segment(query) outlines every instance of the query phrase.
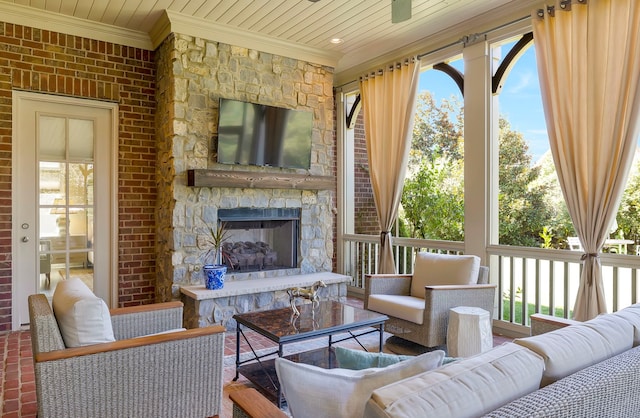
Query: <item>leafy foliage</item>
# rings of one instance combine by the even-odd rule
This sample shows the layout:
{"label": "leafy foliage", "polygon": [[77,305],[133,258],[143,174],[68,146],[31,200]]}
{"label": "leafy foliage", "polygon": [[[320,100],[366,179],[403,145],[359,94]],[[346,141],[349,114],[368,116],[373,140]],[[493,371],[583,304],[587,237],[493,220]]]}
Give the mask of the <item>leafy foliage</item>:
{"label": "leafy foliage", "polygon": [[[411,237],[460,241],[464,239],[464,168],[463,108],[455,97],[444,101],[439,107],[429,92],[424,92],[419,95],[407,178],[402,195],[403,216]],[[547,183],[539,181],[541,168],[533,166],[527,144],[522,134],[512,130],[507,120],[500,118],[499,123],[499,239],[501,244],[525,246],[553,246],[557,232],[569,229],[565,226],[549,224],[554,213],[546,199],[549,188]]]}

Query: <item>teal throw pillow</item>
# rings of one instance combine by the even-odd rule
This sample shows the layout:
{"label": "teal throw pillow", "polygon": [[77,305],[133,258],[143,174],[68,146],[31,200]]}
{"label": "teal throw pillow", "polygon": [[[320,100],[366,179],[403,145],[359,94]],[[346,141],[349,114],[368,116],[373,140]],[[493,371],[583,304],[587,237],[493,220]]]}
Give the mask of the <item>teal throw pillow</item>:
{"label": "teal throw pillow", "polygon": [[370,368],[382,368],[409,359],[414,358],[414,356],[389,354],[385,353],[371,352],[356,350],[340,347],[334,347],[336,357],[339,367],[344,369],[359,370]]}

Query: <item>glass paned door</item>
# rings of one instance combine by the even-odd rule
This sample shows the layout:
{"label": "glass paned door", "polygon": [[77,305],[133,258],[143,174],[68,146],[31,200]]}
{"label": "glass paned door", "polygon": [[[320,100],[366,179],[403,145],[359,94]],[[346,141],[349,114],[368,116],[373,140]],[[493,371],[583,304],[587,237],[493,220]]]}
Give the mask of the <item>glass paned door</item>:
{"label": "glass paned door", "polygon": [[12,256],[11,301],[12,329],[16,330],[29,322],[27,298],[34,293],[43,293],[50,298],[60,281],[79,278],[112,308],[117,300],[117,250],[118,244],[117,191],[118,107],[116,103],[19,91],[13,91],[12,184]]}
{"label": "glass paned door", "polygon": [[38,292],[52,293],[59,281],[75,277],[79,278],[93,290],[93,267],[94,177],[94,150],[95,124],[93,120],[43,114],[37,114],[38,148],[39,216],[39,242],[40,274]]}

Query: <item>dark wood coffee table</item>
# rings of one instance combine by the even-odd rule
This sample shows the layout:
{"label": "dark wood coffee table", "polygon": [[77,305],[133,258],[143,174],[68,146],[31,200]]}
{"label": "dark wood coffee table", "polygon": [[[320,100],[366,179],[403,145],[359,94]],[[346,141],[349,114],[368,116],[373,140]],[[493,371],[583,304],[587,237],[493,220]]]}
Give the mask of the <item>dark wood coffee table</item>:
{"label": "dark wood coffee table", "polygon": [[[275,355],[282,357],[284,344],[305,341],[328,335],[328,346],[323,349],[300,353],[285,357],[293,361],[312,364],[327,368],[337,367],[331,346],[336,343],[354,338],[362,348],[367,350],[356,338],[370,333],[379,332],[379,351],[382,351],[383,345],[384,322],[389,318],[385,315],[354,307],[335,301],[322,301],[318,305],[306,304],[298,306],[300,317],[293,317],[291,307],[233,315],[237,323],[236,354],[236,374],[234,380],[238,380],[239,373],[246,377],[264,393],[280,406],[282,402],[280,387],[275,370]],[[244,326],[266,337],[278,345],[278,349],[258,356],[243,331]],[[250,347],[253,357],[240,362],[240,339],[241,335]],[[334,334],[347,333],[350,334],[337,340],[332,339]],[[356,333],[352,332],[365,328],[374,328]],[[267,357],[272,359],[262,360]]]}

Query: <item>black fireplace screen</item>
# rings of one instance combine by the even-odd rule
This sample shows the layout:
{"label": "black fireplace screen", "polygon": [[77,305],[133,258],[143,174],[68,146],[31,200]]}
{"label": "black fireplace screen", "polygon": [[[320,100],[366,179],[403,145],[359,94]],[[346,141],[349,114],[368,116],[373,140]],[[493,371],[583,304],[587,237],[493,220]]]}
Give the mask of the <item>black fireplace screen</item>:
{"label": "black fireplace screen", "polygon": [[218,209],[218,218],[220,223],[224,223],[229,233],[222,246],[223,260],[230,271],[245,272],[292,268],[296,268],[299,242],[300,209],[284,208],[265,209],[242,208],[235,209]]}

